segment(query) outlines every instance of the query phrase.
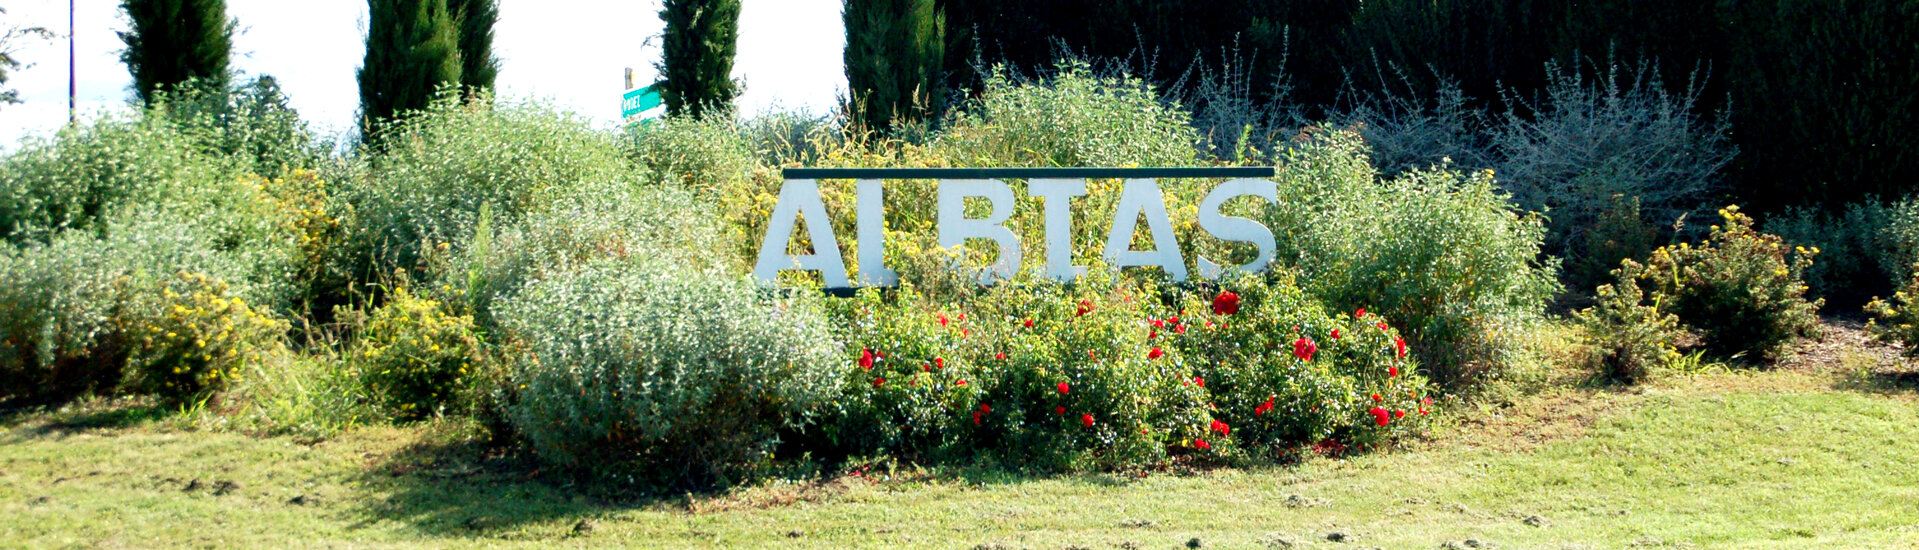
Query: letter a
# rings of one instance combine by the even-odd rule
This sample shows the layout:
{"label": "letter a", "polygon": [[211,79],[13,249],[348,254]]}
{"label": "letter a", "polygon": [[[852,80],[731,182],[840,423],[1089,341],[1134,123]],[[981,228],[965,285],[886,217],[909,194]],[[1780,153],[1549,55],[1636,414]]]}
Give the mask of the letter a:
{"label": "letter a", "polygon": [[[1173,282],[1184,282],[1188,274],[1158,185],[1154,179],[1130,179],[1125,182],[1106,245],[1104,255],[1113,268],[1159,266]],[[1151,237],[1157,250],[1135,251],[1130,247],[1140,214],[1145,215]]]}
{"label": "letter a", "polygon": [[[779,271],[792,269],[820,271],[825,288],[845,288],[849,286],[846,268],[815,180],[788,180],[783,183],[779,199],[770,218],[767,231],[762,241],[754,271],[755,276],[767,284],[776,284]],[[795,256],[787,253],[787,244],[793,229],[803,215],[806,220],[806,227],[814,250],[812,254]]]}

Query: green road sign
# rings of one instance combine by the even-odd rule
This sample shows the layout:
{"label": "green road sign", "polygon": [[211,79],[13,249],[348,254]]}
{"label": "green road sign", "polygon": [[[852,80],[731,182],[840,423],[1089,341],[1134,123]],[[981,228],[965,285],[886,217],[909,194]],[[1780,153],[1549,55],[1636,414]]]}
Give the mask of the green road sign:
{"label": "green road sign", "polygon": [[623,97],[623,118],[631,118],[637,116],[647,119],[657,118],[664,113],[652,112],[660,109],[663,104],[658,89],[660,84],[656,83],[646,87],[626,92]]}

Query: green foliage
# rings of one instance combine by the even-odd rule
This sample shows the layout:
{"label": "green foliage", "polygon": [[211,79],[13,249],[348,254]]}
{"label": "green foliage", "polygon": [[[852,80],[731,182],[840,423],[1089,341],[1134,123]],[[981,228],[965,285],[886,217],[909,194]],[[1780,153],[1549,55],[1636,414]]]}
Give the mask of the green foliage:
{"label": "green foliage", "polygon": [[777,428],[807,425],[840,385],[842,373],[832,362],[837,349],[824,321],[809,304],[771,298],[753,282],[718,272],[685,270],[643,257],[624,262],[602,260],[530,285],[496,311],[512,352],[505,380],[510,397],[503,400],[506,419],[541,457],[564,467],[596,472],[629,474],[657,483],[698,486],[747,477],[770,462]]}
{"label": "green foliage", "polygon": [[29,141],[7,158],[0,176],[0,233],[9,243],[48,242],[56,234],[69,229],[96,232],[103,230],[110,212],[128,201],[145,198],[161,182],[218,178],[225,168],[195,152],[187,138],[164,121],[106,118],[90,125],[66,129],[53,140]]}
{"label": "green foliage", "polygon": [[225,0],[121,0],[121,10],[130,22],[130,30],[117,33],[126,46],[120,57],[133,77],[133,86],[143,101],[154,102],[157,93],[193,80],[204,80],[223,87],[229,78],[228,68],[233,30],[238,24],[227,16]]}
{"label": "green foliage", "polygon": [[1547,83],[1542,100],[1526,105],[1532,112],[1521,115],[1516,107],[1506,110],[1492,140],[1499,156],[1497,173],[1501,187],[1512,193],[1512,200],[1526,210],[1549,213],[1547,251],[1574,265],[1567,280],[1575,290],[1595,287],[1621,259],[1643,257],[1651,248],[1642,235],[1700,209],[1701,203],[1719,190],[1721,170],[1735,155],[1724,119],[1709,123],[1693,113],[1700,90],[1697,83],[1684,94],[1671,94],[1649,63],[1641,63],[1626,82],[1617,64],[1590,82],[1582,71],[1561,71],[1556,64],[1547,64]]}
{"label": "green foliage", "polygon": [[1821,260],[1807,268],[1805,278],[1810,294],[1844,304],[1858,304],[1870,296],[1884,295],[1896,289],[1897,283],[1911,275],[1911,263],[1919,260],[1919,201],[1907,199],[1891,203],[1872,200],[1849,204],[1832,210],[1808,207],[1790,207],[1780,214],[1768,217],[1763,226],[1767,233],[1778,235],[1789,244],[1820,251]]}
{"label": "green foliage", "polygon": [[319,142],[293,108],[273,77],[263,76],[245,84],[226,87],[214,82],[191,81],[178,85],[171,91],[156,92],[150,100],[150,106],[198,144],[198,149],[210,155],[232,158],[254,174],[276,177],[294,170],[310,170],[316,168],[325,156],[325,144]]}
{"label": "green foliage", "polygon": [[46,245],[30,244],[24,247],[0,246],[0,399],[12,398],[15,402],[57,401],[80,394],[111,391],[119,385],[125,354],[123,340],[112,327],[120,290],[120,274],[101,268],[107,254],[93,240],[73,235]]}
{"label": "green foliage", "polygon": [[660,91],[670,115],[701,118],[711,114],[729,116],[737,90],[731,76],[737,45],[740,0],[664,0],[660,16],[665,24],[659,73],[665,79]]}
{"label": "green foliage", "polygon": [[447,90],[425,110],[403,118],[380,130],[388,144],[383,152],[368,159],[365,176],[344,182],[342,223],[346,241],[335,264],[354,281],[372,282],[399,269],[412,271],[422,267],[421,258],[437,246],[469,242],[484,209],[490,211],[496,227],[504,227],[546,207],[584,183],[628,183],[633,174],[612,134],[591,129],[585,120],[537,105],[492,105],[488,99],[464,105],[457,95]]}
{"label": "green foliage", "polygon": [[1619,278],[1617,282],[1597,287],[1597,304],[1575,313],[1575,319],[1584,331],[1584,337],[1592,349],[1588,360],[1602,378],[1629,383],[1645,379],[1655,367],[1678,359],[1679,355],[1674,345],[1680,333],[1679,318],[1659,310],[1659,304],[1645,304],[1645,295],[1632,275],[1643,268],[1627,259],[1624,265],[1612,272]]}
{"label": "green foliage", "polygon": [[1308,293],[1339,309],[1370,309],[1396,321],[1437,382],[1461,389],[1515,375],[1524,348],[1514,335],[1539,320],[1547,302],[1558,291],[1556,262],[1539,256],[1545,229],[1538,215],[1518,213],[1496,189],[1489,171],[1466,175],[1444,169],[1412,172],[1388,181],[1376,181],[1360,139],[1348,132],[1316,133],[1289,152],[1279,168],[1279,205],[1263,217],[1277,236],[1278,263],[1295,266]]}
{"label": "green foliage", "polygon": [[850,110],[866,128],[878,131],[890,129],[897,120],[919,120],[941,111],[939,103],[944,95],[940,70],[945,56],[945,17],[935,6],[935,0],[848,0],[843,11],[846,45],[843,59],[851,96]]}
{"label": "green foliage", "polygon": [[1818,328],[1817,310],[1824,301],[1806,302],[1804,295],[1807,289],[1802,277],[1816,252],[1806,249],[1793,250],[1777,236],[1761,234],[1752,229],[1752,220],[1732,205],[1719,211],[1725,225],[1714,225],[1707,241],[1696,247],[1684,243],[1655,250],[1646,265],[1626,264],[1622,276],[1649,283],[1651,298],[1661,310],[1670,312],[1701,333],[1709,352],[1726,357],[1744,355],[1754,359],[1777,359],[1794,337],[1814,335]]}
{"label": "green foliage", "polygon": [[757,166],[757,160],[735,124],[727,118],[711,116],[705,118],[673,117],[628,127],[624,136],[630,155],[647,170],[646,183],[658,185],[667,184],[697,191],[702,196],[715,196],[720,190],[742,185]]}
{"label": "green foliage", "polygon": [[1183,166],[1196,164],[1194,145],[1198,140],[1186,112],[1160,103],[1153,88],[1140,79],[1127,76],[1105,77],[1096,75],[1086,63],[1066,62],[1058,66],[1058,73],[1042,83],[1023,84],[1000,72],[988,80],[982,96],[965,108],[932,145],[955,166],[1064,167]]}
{"label": "green foliage", "polygon": [[499,18],[498,0],[448,0],[448,8],[457,23],[459,40],[458,45],[461,59],[460,84],[471,93],[493,89],[499,70],[500,60],[492,54],[494,28]]}
{"label": "green foliage", "polygon": [[1919,356],[1919,308],[1914,302],[1919,299],[1919,264],[1912,267],[1915,274],[1908,282],[1896,291],[1890,300],[1875,298],[1865,306],[1864,310],[1874,318],[1867,322],[1867,332],[1880,341],[1901,343],[1907,356]]}
{"label": "green foliage", "polygon": [[379,123],[409,111],[428,108],[440,87],[463,83],[458,24],[446,0],[369,0],[368,32],[363,63],[357,74],[360,96],[362,137],[371,140],[382,127]]}
{"label": "green foliage", "polygon": [[156,395],[173,404],[187,403],[214,393],[242,377],[248,364],[261,361],[264,356],[284,352],[279,339],[287,332],[287,323],[260,312],[232,292],[224,282],[204,274],[183,272],[152,285],[129,289],[123,317],[115,319],[130,348],[129,388]]}
{"label": "green foliage", "polygon": [[455,314],[441,302],[417,296],[402,287],[397,287],[388,295],[385,303],[362,320],[348,323],[360,325],[347,360],[352,364],[367,392],[393,414],[401,418],[414,419],[443,413],[448,405],[456,405],[467,389],[471,374],[479,372],[482,359],[482,348],[471,316]]}

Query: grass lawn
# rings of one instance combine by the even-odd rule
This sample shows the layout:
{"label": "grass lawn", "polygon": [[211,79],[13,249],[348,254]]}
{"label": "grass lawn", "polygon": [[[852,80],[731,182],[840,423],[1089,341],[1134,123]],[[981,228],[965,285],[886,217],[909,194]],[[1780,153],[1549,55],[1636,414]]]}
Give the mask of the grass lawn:
{"label": "grass lawn", "polygon": [[1131,476],[1095,475],[1042,478],[874,470],[866,476],[763,485],[720,495],[640,501],[569,486],[513,459],[487,455],[466,440],[471,429],[447,424],[359,429],[318,443],[206,429],[205,422],[106,402],[7,417],[0,430],[0,546],[174,547],[603,546],[692,547],[1184,548],[1196,537],[1204,547],[1441,548],[1445,545],[1509,548],[1919,548],[1919,388],[1910,366],[1857,343],[1856,331],[1839,331],[1794,364],[1768,371],[1677,373],[1634,388],[1566,386],[1475,410],[1455,411],[1428,437],[1393,450],[1342,460],[1316,458],[1294,465]]}

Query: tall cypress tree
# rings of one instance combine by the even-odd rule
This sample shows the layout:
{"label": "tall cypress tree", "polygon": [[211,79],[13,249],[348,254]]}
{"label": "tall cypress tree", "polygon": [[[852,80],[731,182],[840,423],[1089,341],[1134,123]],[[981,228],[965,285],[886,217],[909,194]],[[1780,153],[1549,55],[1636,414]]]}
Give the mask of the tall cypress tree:
{"label": "tall cypress tree", "polygon": [[706,113],[726,110],[737,93],[731,75],[736,50],[740,0],[664,0],[661,17],[665,24],[660,72],[664,77],[661,96],[671,115],[701,116]]}
{"label": "tall cypress tree", "polygon": [[945,51],[944,16],[935,7],[934,0],[847,0],[843,11],[846,39],[844,62],[854,113],[868,128],[879,130],[891,128],[896,119],[919,119],[937,111],[937,102],[943,92],[940,80]]}
{"label": "tall cypress tree", "polygon": [[365,57],[358,75],[361,99],[363,135],[370,136],[374,121],[393,117],[396,113],[427,107],[438,86],[461,83],[462,65],[457,44],[458,34],[446,0],[369,0],[370,15]]}
{"label": "tall cypress tree", "polygon": [[458,22],[459,32],[459,47],[462,63],[461,84],[469,90],[490,89],[494,87],[499,68],[498,59],[492,55],[493,29],[498,20],[498,0],[449,0],[449,6]]}
{"label": "tall cypress tree", "polygon": [[153,101],[155,92],[177,85],[190,79],[199,79],[224,84],[227,80],[234,21],[227,16],[225,0],[123,0],[121,7],[131,22],[129,31],[117,33],[126,45],[121,57],[133,78],[135,87],[143,101]]}

